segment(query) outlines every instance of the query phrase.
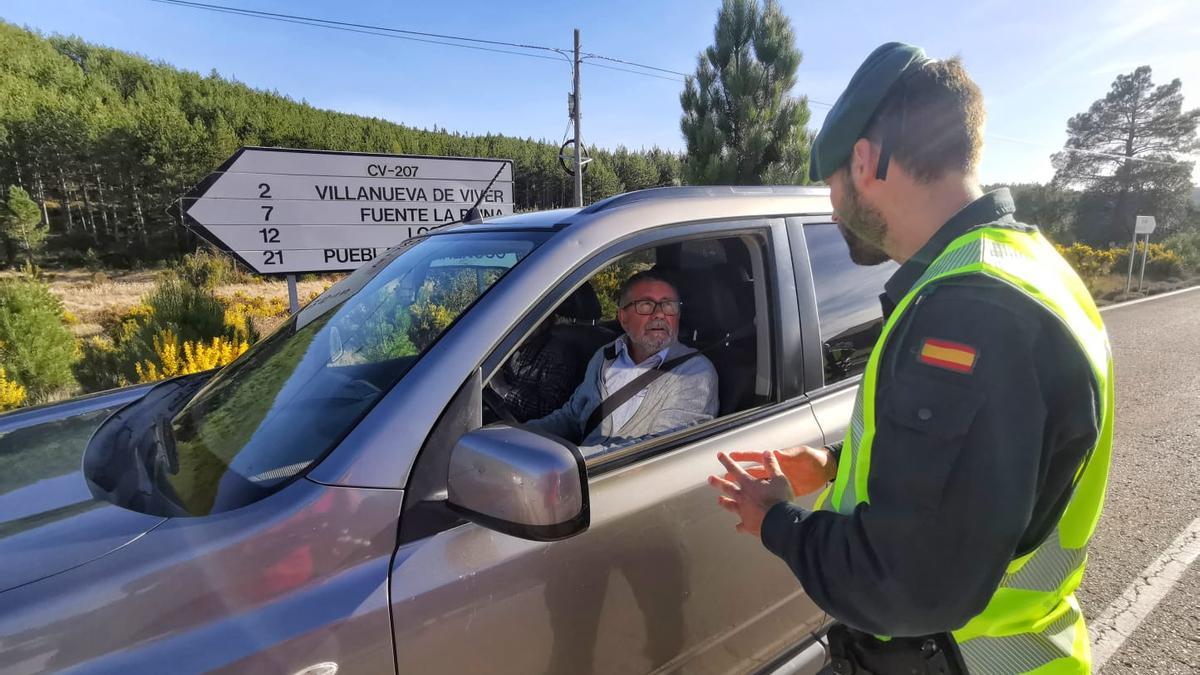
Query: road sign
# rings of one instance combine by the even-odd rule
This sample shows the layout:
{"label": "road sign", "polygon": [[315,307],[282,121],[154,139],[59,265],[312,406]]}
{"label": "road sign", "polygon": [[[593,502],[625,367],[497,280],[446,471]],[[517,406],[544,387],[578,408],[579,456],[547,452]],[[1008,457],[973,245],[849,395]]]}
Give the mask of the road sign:
{"label": "road sign", "polygon": [[513,176],[511,160],[410,156],[247,147],[241,149],[181,200],[185,223],[202,237],[237,257],[250,268],[265,275],[351,270],[380,256],[388,248],[440,226],[464,220],[469,209],[478,202],[483,217],[513,214]]}
{"label": "road sign", "polygon": [[1153,233],[1156,227],[1155,217],[1151,216],[1136,216],[1135,221],[1135,234],[1149,234]]}

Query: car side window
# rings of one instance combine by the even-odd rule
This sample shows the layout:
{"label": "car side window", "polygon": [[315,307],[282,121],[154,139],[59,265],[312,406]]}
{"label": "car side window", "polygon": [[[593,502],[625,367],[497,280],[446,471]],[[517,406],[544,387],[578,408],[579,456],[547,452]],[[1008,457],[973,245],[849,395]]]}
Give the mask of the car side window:
{"label": "car side window", "polygon": [[[559,303],[551,316],[525,338],[490,381],[488,387],[503,398],[513,417],[586,447],[589,463],[632,452],[651,439],[668,436],[716,418],[768,404],[778,394],[774,382],[770,338],[759,339],[758,330],[768,336],[773,319],[769,305],[767,235],[725,233],[653,245],[627,252],[608,262]],[[640,407],[668,404],[640,396],[632,399],[633,410],[619,416],[624,434],[617,430],[604,440],[570,437],[579,434],[581,425],[547,421],[525,403],[550,398],[552,393],[571,395],[586,381],[585,367],[597,350],[624,333],[615,319],[618,288],[634,273],[651,270],[673,283],[683,303],[678,322],[678,341],[689,348],[702,349],[714,372],[712,399],[699,401],[707,408],[674,415],[681,419],[679,428],[660,429],[662,416],[634,418]],[[551,353],[569,366],[549,372],[544,355]],[[568,388],[553,386],[551,380],[570,372],[571,380]],[[550,416],[559,418],[568,407],[561,401]],[[695,372],[696,364],[679,372]],[[496,419],[485,410],[484,420]],[[585,407],[594,407],[594,394]]]}
{"label": "car side window", "polygon": [[857,265],[850,259],[848,246],[834,223],[805,224],[805,233],[814,283],[824,360],[825,386],[863,373],[869,354],[882,330],[882,311],[879,300],[886,281],[898,268],[892,261],[872,267]]}

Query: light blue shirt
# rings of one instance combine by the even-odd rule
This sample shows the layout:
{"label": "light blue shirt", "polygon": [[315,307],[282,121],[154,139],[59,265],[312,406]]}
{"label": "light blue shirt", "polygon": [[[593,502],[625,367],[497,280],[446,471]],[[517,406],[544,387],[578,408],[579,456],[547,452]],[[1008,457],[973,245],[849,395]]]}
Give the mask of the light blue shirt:
{"label": "light blue shirt", "polygon": [[[611,395],[642,374],[658,367],[665,362],[670,345],[639,363],[634,363],[627,345],[628,336],[623,336],[615,342],[617,357],[604,371],[604,383],[607,395]],[[647,389],[643,388],[611,414],[612,429],[619,431],[630,418],[635,414],[645,397]]]}

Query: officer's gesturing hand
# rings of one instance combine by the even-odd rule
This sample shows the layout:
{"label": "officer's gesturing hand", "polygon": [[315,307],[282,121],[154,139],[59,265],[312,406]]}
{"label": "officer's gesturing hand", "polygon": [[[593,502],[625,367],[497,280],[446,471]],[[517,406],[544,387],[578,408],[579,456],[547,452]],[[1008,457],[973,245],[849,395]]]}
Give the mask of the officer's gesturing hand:
{"label": "officer's gesturing hand", "polygon": [[765,475],[759,478],[752,475],[724,453],[718,453],[718,459],[727,469],[732,480],[727,480],[714,475],[709,477],[709,484],[723,492],[717,502],[724,508],[740,517],[736,530],[756,537],[760,536],[762,522],[767,511],[776,504],[791,500],[794,495],[789,480],[783,473],[778,459],[772,451],[761,453],[735,453],[743,456],[752,455],[765,466]]}
{"label": "officer's gesturing hand", "polygon": [[[797,446],[772,452],[795,495],[805,495],[818,491],[835,478],[838,464],[828,449],[805,446]],[[749,451],[736,451],[728,454],[734,462],[757,462],[745,470],[754,478],[760,479],[767,478],[768,468],[761,463],[764,453]],[[726,481],[733,481],[733,475],[728,473],[723,476]]]}

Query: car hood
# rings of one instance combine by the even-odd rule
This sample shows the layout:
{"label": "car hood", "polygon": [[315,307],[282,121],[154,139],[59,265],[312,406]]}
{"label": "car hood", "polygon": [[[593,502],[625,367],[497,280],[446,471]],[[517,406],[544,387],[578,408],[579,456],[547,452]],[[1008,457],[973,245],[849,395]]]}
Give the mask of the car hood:
{"label": "car hood", "polygon": [[92,561],[134,541],[167,519],[129,511],[93,497],[80,470],[52,477],[35,476],[16,489],[0,494],[0,592],[50,576]]}
{"label": "car hood", "polygon": [[163,521],[162,517],[139,514],[93,497],[80,468],[89,438],[112,412],[139,399],[152,387],[141,385],[0,415],[0,592],[53,575],[94,560],[133,541]]}

